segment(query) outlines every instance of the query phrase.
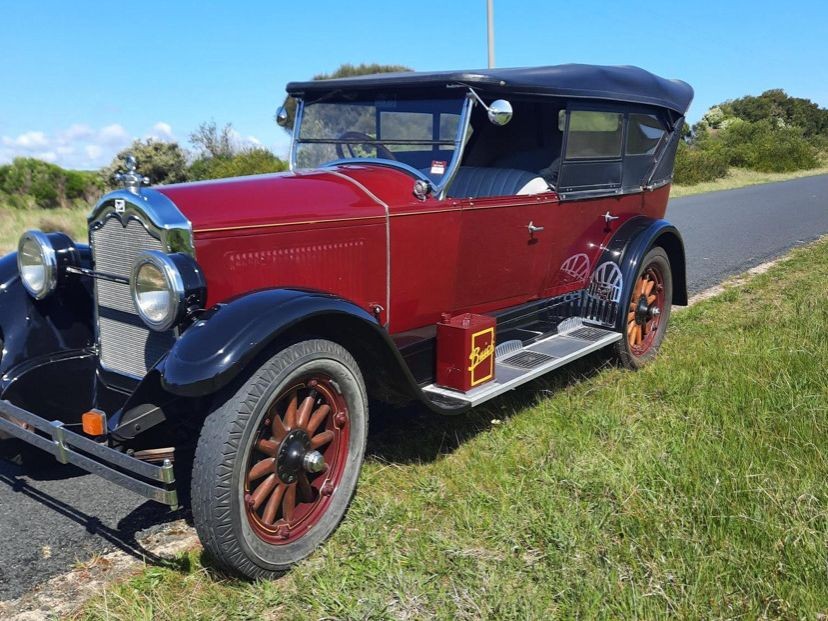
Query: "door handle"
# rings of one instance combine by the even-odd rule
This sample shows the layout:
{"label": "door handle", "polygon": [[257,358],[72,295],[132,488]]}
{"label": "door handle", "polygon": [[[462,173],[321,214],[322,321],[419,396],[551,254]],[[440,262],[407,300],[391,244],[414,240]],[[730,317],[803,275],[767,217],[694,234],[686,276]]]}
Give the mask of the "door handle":
{"label": "door handle", "polygon": [[532,234],[543,231],[544,230],[544,226],[536,226],[531,220],[530,222],[527,226],[528,231]]}
{"label": "door handle", "polygon": [[614,216],[608,211],[604,214],[603,218],[604,218],[606,223],[609,224],[613,221],[618,219],[621,217],[617,216]]}

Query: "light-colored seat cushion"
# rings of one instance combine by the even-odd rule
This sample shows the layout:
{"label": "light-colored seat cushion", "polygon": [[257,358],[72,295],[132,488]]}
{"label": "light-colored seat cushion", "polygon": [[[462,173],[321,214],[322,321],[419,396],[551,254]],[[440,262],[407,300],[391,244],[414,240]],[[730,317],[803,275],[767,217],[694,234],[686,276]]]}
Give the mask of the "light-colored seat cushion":
{"label": "light-colored seat cushion", "polygon": [[533,194],[548,191],[549,187],[544,180],[536,174],[525,170],[463,166],[459,168],[456,175],[448,189],[448,196],[455,198],[477,198],[499,196]]}

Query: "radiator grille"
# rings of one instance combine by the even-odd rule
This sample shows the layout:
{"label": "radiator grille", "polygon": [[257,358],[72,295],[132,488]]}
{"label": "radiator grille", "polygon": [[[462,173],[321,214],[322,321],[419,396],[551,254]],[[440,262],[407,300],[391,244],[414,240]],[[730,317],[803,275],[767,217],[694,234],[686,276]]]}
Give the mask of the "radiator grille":
{"label": "radiator grille", "polygon": [[[144,376],[152,365],[168,350],[172,343],[172,333],[156,333],[145,326],[135,310],[128,285],[100,279],[96,279],[96,293],[99,310],[99,340],[102,366],[107,369],[139,377]],[[132,266],[138,254],[145,250],[164,250],[162,242],[150,234],[139,221],[131,219],[125,228],[117,218],[109,217],[101,227],[91,232],[91,243],[96,271],[111,275],[129,278]]]}

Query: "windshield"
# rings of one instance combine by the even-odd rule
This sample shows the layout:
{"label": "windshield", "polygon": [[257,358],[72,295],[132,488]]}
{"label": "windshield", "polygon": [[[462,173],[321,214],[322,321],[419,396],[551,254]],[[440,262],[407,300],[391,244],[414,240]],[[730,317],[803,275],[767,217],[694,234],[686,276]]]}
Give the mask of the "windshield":
{"label": "windshield", "polygon": [[415,169],[439,186],[449,169],[456,149],[461,142],[465,96],[448,99],[428,99],[380,98],[346,99],[340,95],[341,100],[333,101],[327,98],[313,102],[306,102],[301,106],[299,127],[295,137],[292,156],[295,168],[316,168],[336,160],[351,159],[377,159]]}

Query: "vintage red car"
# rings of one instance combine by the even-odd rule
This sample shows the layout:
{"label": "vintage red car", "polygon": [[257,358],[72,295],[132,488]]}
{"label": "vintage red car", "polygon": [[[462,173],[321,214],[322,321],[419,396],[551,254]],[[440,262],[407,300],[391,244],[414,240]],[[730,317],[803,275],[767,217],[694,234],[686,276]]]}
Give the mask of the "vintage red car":
{"label": "vintage red car", "polygon": [[21,236],[18,253],[0,259],[0,442],[25,448],[31,445],[161,503],[179,505],[179,494],[189,496],[195,525],[206,549],[226,568],[250,577],[273,576],[309,554],[338,527],[354,493],[366,444],[369,399],[392,404],[416,401],[438,414],[458,414],[602,347],[612,347],[626,366],[636,368],[653,358],[665,334],[671,306],[686,304],[685,261],[681,234],[664,219],[677,144],[693,91],[685,82],[663,79],[638,68],[567,65],[536,68],[390,74],[288,84],[287,92],[297,100],[290,173],[149,188],[131,161],[121,177],[125,187],[103,197],[89,215],[89,245],[75,243],[65,234],[30,231]]}

